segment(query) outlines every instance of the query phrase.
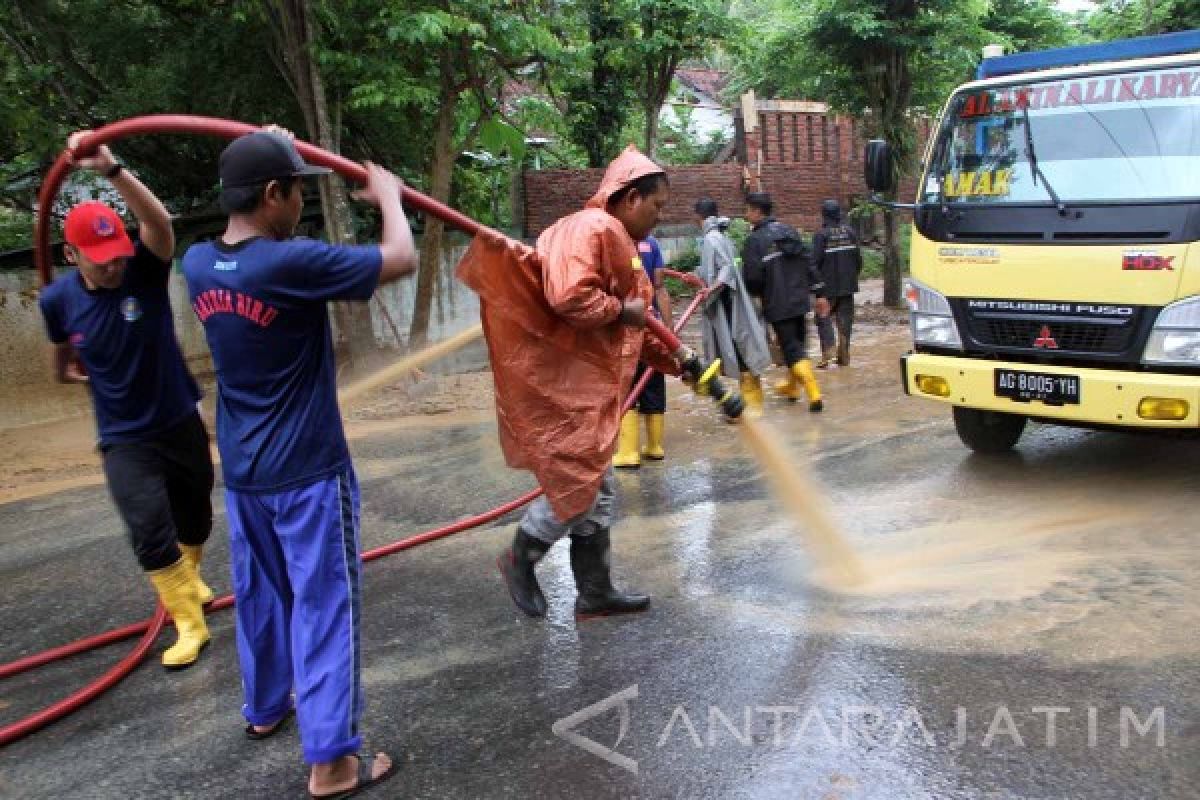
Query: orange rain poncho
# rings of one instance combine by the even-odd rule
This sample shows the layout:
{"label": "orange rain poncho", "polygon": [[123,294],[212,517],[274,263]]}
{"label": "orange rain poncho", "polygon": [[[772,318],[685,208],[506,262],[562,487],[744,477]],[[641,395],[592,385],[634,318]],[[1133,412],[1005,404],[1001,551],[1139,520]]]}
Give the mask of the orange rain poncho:
{"label": "orange rain poncho", "polygon": [[483,324],[493,370],[500,441],[509,466],[533,471],[557,518],[565,521],[589,511],[611,460],[623,402],[639,359],[670,375],[680,372],[675,361],[656,337],[617,321],[625,299],[641,296],[650,309],[653,289],[641,267],[635,244],[620,221],[605,210],[612,194],[643,176],[663,170],[631,146],[608,167],[600,188],[581,211],[562,218],[539,236],[535,250],[490,230],[477,235],[458,267],[458,277],[480,295]]}

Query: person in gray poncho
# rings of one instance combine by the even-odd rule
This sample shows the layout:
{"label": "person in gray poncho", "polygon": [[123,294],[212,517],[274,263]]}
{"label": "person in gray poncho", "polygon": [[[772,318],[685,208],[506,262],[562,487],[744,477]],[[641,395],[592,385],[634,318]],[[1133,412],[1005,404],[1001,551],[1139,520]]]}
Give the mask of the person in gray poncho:
{"label": "person in gray poncho", "polygon": [[711,293],[705,304],[701,320],[705,359],[721,358],[723,373],[731,379],[740,379],[741,390],[748,412],[755,415],[762,414],[763,395],[760,377],[772,363],[764,332],[736,261],[734,245],[724,232],[728,219],[718,217],[718,207],[714,200],[706,198],[696,202],[694,209],[702,224],[701,262],[697,275],[710,287]]}

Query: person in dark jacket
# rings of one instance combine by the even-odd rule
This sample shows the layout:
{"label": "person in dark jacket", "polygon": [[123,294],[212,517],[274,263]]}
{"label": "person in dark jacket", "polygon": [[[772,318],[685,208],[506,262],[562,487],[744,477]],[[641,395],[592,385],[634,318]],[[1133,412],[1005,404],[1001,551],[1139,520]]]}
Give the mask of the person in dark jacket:
{"label": "person in dark jacket", "polygon": [[826,368],[835,356],[838,366],[847,366],[849,362],[849,346],[854,316],[854,295],[859,289],[858,279],[862,268],[862,257],[855,234],[851,227],[843,223],[840,205],[836,200],[828,199],[822,203],[823,226],[813,237],[814,263],[825,283],[825,294],[830,304],[830,315],[816,319],[822,354],[817,368]]}
{"label": "person in dark jacket", "polygon": [[810,294],[816,294],[815,311],[818,317],[827,315],[829,307],[823,281],[815,268],[806,245],[798,231],[772,217],[773,204],[769,194],[760,192],[747,195],[745,202],[745,215],[753,230],[743,245],[742,255],[744,278],[750,292],[760,297],[764,316],[777,334],[788,370],[786,378],[774,387],[777,394],[791,401],[799,400],[802,388],[808,399],[810,412],[820,411],[824,408],[820,389],[806,352],[806,333],[805,316],[810,309]]}

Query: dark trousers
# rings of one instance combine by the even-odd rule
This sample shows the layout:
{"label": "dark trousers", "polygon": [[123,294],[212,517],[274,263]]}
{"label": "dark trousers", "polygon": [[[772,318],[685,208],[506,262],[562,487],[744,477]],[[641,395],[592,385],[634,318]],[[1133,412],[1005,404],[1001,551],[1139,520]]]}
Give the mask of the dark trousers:
{"label": "dark trousers", "polygon": [[851,336],[855,312],[854,295],[847,295],[830,299],[831,313],[826,317],[816,319],[818,333],[822,350],[827,353],[835,348],[838,336],[848,343]]}
{"label": "dark trousers", "polygon": [[208,539],[212,525],[211,491],[214,483],[214,472],[210,454],[208,433],[198,413],[194,413],[169,429],[141,441],[109,444],[101,448],[104,469],[110,494],[128,530],[134,552],[142,568],[147,571],[162,569],[176,563],[182,554],[177,544],[201,545]]}
{"label": "dark trousers", "polygon": [[[655,371],[644,389],[639,395],[633,407],[641,414],[661,414],[666,412],[666,394],[665,377],[662,373]],[[634,377],[635,386],[648,367],[639,361]]]}
{"label": "dark trousers", "polygon": [[777,335],[786,364],[789,368],[807,357],[806,348],[806,322],[805,317],[799,316],[781,320],[771,323]]}

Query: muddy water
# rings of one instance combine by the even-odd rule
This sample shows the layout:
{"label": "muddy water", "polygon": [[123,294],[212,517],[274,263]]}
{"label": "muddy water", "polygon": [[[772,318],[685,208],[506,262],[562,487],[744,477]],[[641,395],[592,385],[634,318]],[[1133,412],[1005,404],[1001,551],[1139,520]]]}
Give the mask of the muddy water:
{"label": "muddy water", "polygon": [[762,470],[774,487],[775,495],[796,521],[796,529],[819,560],[825,580],[838,587],[849,589],[873,581],[874,575],[863,568],[861,561],[831,518],[820,490],[814,485],[802,462],[795,459],[779,444],[778,434],[764,420],[747,417],[740,420],[739,428],[743,440],[758,459]]}

